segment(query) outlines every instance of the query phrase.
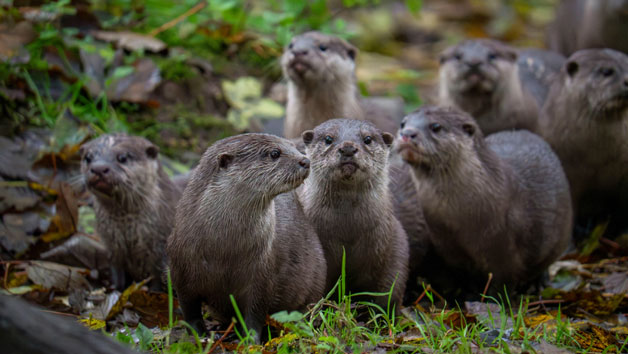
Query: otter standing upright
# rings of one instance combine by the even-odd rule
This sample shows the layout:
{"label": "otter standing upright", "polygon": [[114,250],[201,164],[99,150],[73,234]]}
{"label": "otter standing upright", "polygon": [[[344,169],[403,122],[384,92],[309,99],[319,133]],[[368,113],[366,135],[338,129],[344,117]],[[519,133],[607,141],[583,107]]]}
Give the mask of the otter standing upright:
{"label": "otter standing upright", "polygon": [[313,128],[327,120],[337,117],[348,117],[370,121],[384,131],[395,131],[403,115],[403,104],[399,99],[395,100],[381,98],[377,100],[360,98],[355,77],[355,58],[358,51],[354,46],[339,38],[313,31],[294,37],[281,58],[282,69],[288,81],[288,97],[286,118],[284,126],[284,135],[288,138],[298,138],[303,131]]}
{"label": "otter standing upright", "polygon": [[[382,133],[371,124],[363,121],[343,119],[335,119],[325,122],[312,130],[302,133],[307,152],[312,164],[312,173],[298,192],[308,218],[314,226],[323,246],[327,263],[327,289],[331,289],[341,275],[343,248],[346,255],[346,285],[348,290],[354,293],[363,291],[388,292],[393,287],[392,300],[398,312],[403,297],[407,275],[408,253],[408,241],[402,226],[393,213],[393,207],[388,185],[388,153],[394,137],[388,133]],[[387,298],[378,298],[380,304],[385,305]]]}
{"label": "otter standing upright", "polygon": [[536,130],[539,110],[544,101],[549,80],[559,69],[564,59],[560,54],[537,50],[519,51],[503,43],[494,40],[481,39],[477,40],[467,40],[446,50],[441,57],[439,89],[439,105],[456,107],[474,116],[485,135],[499,131],[518,129]]}
{"label": "otter standing upright", "polygon": [[168,240],[167,248],[174,286],[186,320],[199,330],[203,330],[201,303],[206,302],[214,318],[228,323],[235,314],[229,295],[233,295],[248,327],[260,335],[266,315],[283,310],[299,310],[322,297],[326,271],[325,261],[321,245],[312,226],[308,224],[293,190],[309,175],[309,160],[288,140],[265,134],[243,134],[218,141],[207,149],[193,175],[177,208],[175,228]]}
{"label": "otter standing upright", "polygon": [[165,262],[165,244],[174,222],[174,210],[181,193],[165,173],[158,159],[158,148],[144,138],[119,134],[115,135],[104,135],[83,145],[80,150],[82,159],[81,170],[88,189],[94,197],[93,202],[96,215],[96,230],[111,252],[114,284],[119,289],[123,289],[127,282],[126,275],[130,276],[131,280],[140,281],[152,276],[151,287],[159,289]]}
{"label": "otter standing upright", "polygon": [[495,275],[493,283],[499,290],[504,283],[511,289],[524,285],[539,276],[543,270],[561,254],[571,239],[572,212],[568,184],[558,158],[541,138],[527,131],[501,132],[484,138],[475,121],[467,114],[456,109],[426,106],[404,118],[395,149],[412,168],[435,250],[452,269],[462,283],[467,282],[467,290],[479,293],[486,282],[489,271]]}
{"label": "otter standing upright", "polygon": [[561,160],[570,183],[573,201],[580,217],[597,216],[606,218],[609,212],[619,209],[628,210],[628,133],[626,124],[628,120],[628,55],[611,49],[589,49],[576,52],[569,58],[551,87],[549,95],[541,113],[540,122],[540,133],[556,152]]}

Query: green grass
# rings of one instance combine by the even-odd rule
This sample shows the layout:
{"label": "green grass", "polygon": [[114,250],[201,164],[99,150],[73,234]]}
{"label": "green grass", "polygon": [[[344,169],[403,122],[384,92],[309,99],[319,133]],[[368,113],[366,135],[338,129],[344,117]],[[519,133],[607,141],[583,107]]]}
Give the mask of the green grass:
{"label": "green grass", "polygon": [[[253,344],[253,334],[247,327],[233,296],[230,297],[236,314],[234,330],[238,338],[235,343],[227,342],[229,350],[250,353],[273,352],[285,354],[296,353],[323,352],[327,353],[368,352],[381,348],[389,352],[420,353],[425,351],[444,353],[474,353],[478,350],[506,353],[536,350],[535,346],[542,340],[576,353],[587,353],[591,348],[580,348],[575,338],[576,333],[569,319],[563,315],[559,307],[552,326],[546,323],[532,328],[526,325],[524,319],[528,314],[527,300],[523,298],[514,304],[508,296],[485,297],[486,301],[501,306],[498,313],[488,312],[487,318],[468,321],[457,306],[437,309],[434,305],[433,294],[428,290],[425,295],[429,301],[429,310],[418,307],[405,312],[403,316],[395,317],[395,309],[391,307],[392,290],[385,293],[347,293],[343,260],[343,272],[332,290],[304,313],[283,311],[270,316],[275,324],[272,332],[268,326],[268,342],[262,345]],[[213,334],[205,341],[184,321],[174,322],[173,293],[170,275],[168,271],[169,319],[165,338],[158,340],[154,339],[150,330],[141,325],[133,332],[126,327],[124,333],[118,332],[113,338],[134,348],[155,353],[208,353],[216,345]],[[371,302],[354,299],[365,295],[386,298],[386,309]],[[191,334],[174,341],[171,337],[173,330],[187,328]],[[622,352],[627,349],[625,342],[621,348],[608,347],[605,352]],[[452,318],[460,318],[457,324]]]}

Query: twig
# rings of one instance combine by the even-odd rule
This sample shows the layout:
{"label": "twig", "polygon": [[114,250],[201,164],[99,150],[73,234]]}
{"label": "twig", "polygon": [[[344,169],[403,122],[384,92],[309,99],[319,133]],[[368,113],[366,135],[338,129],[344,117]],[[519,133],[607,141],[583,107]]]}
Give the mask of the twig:
{"label": "twig", "polygon": [[214,343],[210,349],[207,354],[211,353],[215,350],[217,346],[221,344],[221,343],[226,337],[230,332],[233,329],[235,322],[231,322],[224,334],[223,334],[219,340]]}
{"label": "twig", "polygon": [[40,309],[40,311],[57,315],[65,316],[69,317],[78,318],[79,316],[72,314],[59,312],[53,311],[48,310]]}
{"label": "twig", "polygon": [[418,304],[426,294],[427,292],[427,291],[431,290],[431,286],[429,283],[424,289],[423,291],[418,298],[414,301],[413,305],[415,306],[418,305]]}
{"label": "twig", "polygon": [[198,12],[207,6],[207,1],[201,1],[190,9],[184,13],[172,20],[164,24],[148,33],[148,35],[153,37],[164,31],[168,30],[184,20],[188,17]]}
{"label": "twig", "polygon": [[489,272],[488,277],[488,279],[483,292],[481,300],[481,303],[483,303],[486,297],[486,294],[487,292],[493,277],[493,273],[491,272]]}
{"label": "twig", "polygon": [[565,300],[538,300],[540,301],[535,301],[528,304],[528,307],[538,305],[553,304],[557,304],[565,302]]}

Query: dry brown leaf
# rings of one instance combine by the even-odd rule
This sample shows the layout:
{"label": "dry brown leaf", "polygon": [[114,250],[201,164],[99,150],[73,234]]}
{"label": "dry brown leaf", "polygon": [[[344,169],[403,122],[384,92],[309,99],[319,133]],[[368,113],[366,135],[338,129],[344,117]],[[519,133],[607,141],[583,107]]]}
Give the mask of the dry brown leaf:
{"label": "dry brown leaf", "polygon": [[26,268],[26,271],[30,280],[34,283],[42,286],[48,289],[55,289],[67,291],[74,289],[89,289],[90,287],[84,275],[89,273],[88,269],[67,266],[51,262],[41,261],[31,261]]}
{"label": "dry brown leaf", "polygon": [[115,43],[119,47],[132,51],[139,50],[147,50],[153,52],[159,52],[166,49],[167,45],[162,41],[153,37],[129,31],[114,32],[106,31],[91,31],[90,34],[95,38],[103,41]]}

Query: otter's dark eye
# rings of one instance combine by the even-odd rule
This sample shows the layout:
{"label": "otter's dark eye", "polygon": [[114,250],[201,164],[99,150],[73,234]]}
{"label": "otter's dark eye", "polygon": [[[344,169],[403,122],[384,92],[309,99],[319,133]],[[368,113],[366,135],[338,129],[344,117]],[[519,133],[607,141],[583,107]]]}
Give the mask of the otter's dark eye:
{"label": "otter's dark eye", "polygon": [[429,128],[432,132],[437,133],[442,130],[442,126],[440,124],[436,123],[431,123],[429,126]]}
{"label": "otter's dark eye", "polygon": [[288,49],[293,49],[294,46],[293,43],[290,43],[288,47]]}
{"label": "otter's dark eye", "polygon": [[454,57],[456,60],[460,60],[462,59],[462,55],[460,53],[456,53],[454,56]]}
{"label": "otter's dark eye", "polygon": [[121,153],[122,154],[118,154],[117,157],[118,162],[122,163],[123,164],[127,162],[128,158],[127,154]]}
{"label": "otter's dark eye", "polygon": [[86,154],[84,158],[84,160],[87,164],[91,163],[91,162],[93,159],[92,155],[90,154]]}
{"label": "otter's dark eye", "polygon": [[614,69],[612,68],[601,68],[599,71],[603,76],[608,77],[612,76],[614,73]]}
{"label": "otter's dark eye", "polygon": [[404,121],[402,121],[400,125],[400,127],[402,130],[405,126],[406,122]]}
{"label": "otter's dark eye", "polygon": [[488,60],[492,61],[496,59],[497,59],[497,54],[493,53],[490,53],[488,56]]}
{"label": "otter's dark eye", "polygon": [[270,153],[270,155],[272,159],[276,159],[280,157],[281,155],[281,151],[277,149],[273,149]]}
{"label": "otter's dark eye", "polygon": [[326,46],[322,44],[320,45],[319,46],[320,51],[324,51],[323,52],[327,50],[328,49],[327,46]]}
{"label": "otter's dark eye", "polygon": [[372,137],[370,136],[366,136],[364,139],[364,143],[368,145],[372,142]]}
{"label": "otter's dark eye", "polygon": [[332,144],[333,140],[333,138],[332,137],[328,135],[328,136],[325,137],[325,143],[328,145]]}

